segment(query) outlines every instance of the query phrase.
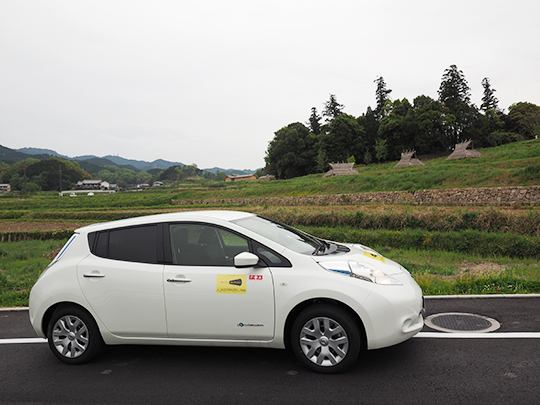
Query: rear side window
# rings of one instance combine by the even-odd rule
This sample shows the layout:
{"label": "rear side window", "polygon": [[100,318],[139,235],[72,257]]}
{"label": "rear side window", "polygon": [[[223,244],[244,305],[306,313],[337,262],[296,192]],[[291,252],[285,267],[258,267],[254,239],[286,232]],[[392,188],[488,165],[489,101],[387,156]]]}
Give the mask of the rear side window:
{"label": "rear side window", "polygon": [[147,225],[137,227],[116,229],[108,231],[96,232],[95,236],[89,237],[89,241],[92,253],[96,256],[115,260],[144,263],[158,263],[157,245],[158,235],[158,225]]}

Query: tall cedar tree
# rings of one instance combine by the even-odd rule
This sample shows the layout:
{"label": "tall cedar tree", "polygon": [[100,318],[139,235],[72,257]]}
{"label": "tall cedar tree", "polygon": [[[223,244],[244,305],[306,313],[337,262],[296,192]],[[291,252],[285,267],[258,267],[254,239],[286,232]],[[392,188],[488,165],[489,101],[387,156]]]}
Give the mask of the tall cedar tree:
{"label": "tall cedar tree", "polygon": [[388,95],[393,91],[386,88],[386,84],[382,76],[373,81],[377,84],[376,93],[375,91],[377,104],[375,112],[380,121],[382,117],[382,112],[387,100],[389,99]]}
{"label": "tall cedar tree", "polygon": [[491,109],[498,113],[498,109],[499,111],[498,104],[498,99],[494,95],[495,89],[491,88],[491,85],[489,79],[487,77],[482,80],[482,85],[484,89],[484,93],[482,99],[482,103],[480,108],[483,112]]}
{"label": "tall cedar tree", "polygon": [[330,94],[329,102],[328,100],[325,104],[325,107],[322,114],[326,119],[324,120],[329,123],[343,113],[344,105],[338,103],[335,94]]}
{"label": "tall cedar tree", "polygon": [[316,107],[312,107],[310,116],[308,122],[309,127],[312,133],[316,134],[314,135],[319,135],[321,131],[321,125],[320,123],[321,117],[318,115]]}
{"label": "tall cedar tree", "polygon": [[458,69],[456,65],[452,65],[447,69],[445,70],[440,87],[438,91],[439,96],[439,100],[452,110],[453,105],[460,101],[469,104],[470,102],[470,89],[462,71]]}

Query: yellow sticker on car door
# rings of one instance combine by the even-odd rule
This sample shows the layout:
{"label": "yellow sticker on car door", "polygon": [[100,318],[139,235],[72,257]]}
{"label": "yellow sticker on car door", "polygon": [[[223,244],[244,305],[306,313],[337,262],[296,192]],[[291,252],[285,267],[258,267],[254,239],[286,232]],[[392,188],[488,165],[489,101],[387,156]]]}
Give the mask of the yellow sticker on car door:
{"label": "yellow sticker on car door", "polygon": [[219,294],[246,294],[247,289],[246,286],[246,275],[217,274],[217,288],[216,292]]}

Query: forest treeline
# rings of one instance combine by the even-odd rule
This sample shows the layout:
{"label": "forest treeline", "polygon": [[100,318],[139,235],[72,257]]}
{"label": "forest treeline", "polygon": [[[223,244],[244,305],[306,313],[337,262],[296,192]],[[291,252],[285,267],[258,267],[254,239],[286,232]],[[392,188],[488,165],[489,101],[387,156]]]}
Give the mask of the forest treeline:
{"label": "forest treeline", "polygon": [[280,179],[291,178],[326,171],[329,163],[342,162],[354,162],[358,164],[369,164],[377,162],[398,160],[402,152],[416,150],[417,155],[442,154],[451,151],[457,143],[471,139],[476,147],[490,147],[533,138],[540,135],[540,106],[526,102],[519,102],[510,106],[507,114],[501,107],[488,77],[482,80],[483,91],[482,104],[478,107],[470,102],[470,88],[463,72],[452,64],[443,74],[437,100],[425,95],[416,96],[412,103],[406,98],[391,101],[390,95],[391,91],[382,77],[376,78],[376,108],[368,107],[366,112],[357,118],[344,112],[344,106],[338,102],[335,95],[331,94],[321,114],[313,106],[308,121],[291,123],[276,132],[266,151],[264,172]]}
{"label": "forest treeline", "polygon": [[193,178],[202,178],[209,181],[219,181],[225,179],[227,173],[218,171],[214,173],[199,169],[196,164],[182,166],[174,165],[165,170],[153,169],[147,171],[111,165],[100,166],[96,165],[86,165],[84,161],[74,161],[52,156],[44,160],[29,158],[13,163],[0,162],[0,183],[10,184],[12,190],[23,192],[27,194],[34,194],[40,191],[55,191],[76,189],[76,182],[86,179],[100,179],[116,185],[121,189],[127,189],[135,185],[145,183],[152,184],[156,181],[162,181],[168,184],[175,184]]}

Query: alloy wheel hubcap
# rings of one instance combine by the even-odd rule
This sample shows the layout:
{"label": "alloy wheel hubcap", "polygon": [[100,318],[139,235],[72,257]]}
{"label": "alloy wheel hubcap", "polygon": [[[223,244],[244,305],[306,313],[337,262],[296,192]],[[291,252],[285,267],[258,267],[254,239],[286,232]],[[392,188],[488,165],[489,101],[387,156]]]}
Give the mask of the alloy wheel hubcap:
{"label": "alloy wheel hubcap", "polygon": [[305,356],[312,362],[320,366],[327,367],[333,366],[341,362],[347,354],[349,346],[349,339],[344,329],[339,323],[332,319],[327,317],[316,317],[305,323],[301,330],[299,338],[301,348]]}
{"label": "alloy wheel hubcap", "polygon": [[51,338],[55,347],[62,356],[69,358],[75,358],[81,356],[87,350],[89,342],[89,335],[88,328],[82,320],[76,316],[71,315],[67,315],[57,320],[57,321],[54,325]]}

